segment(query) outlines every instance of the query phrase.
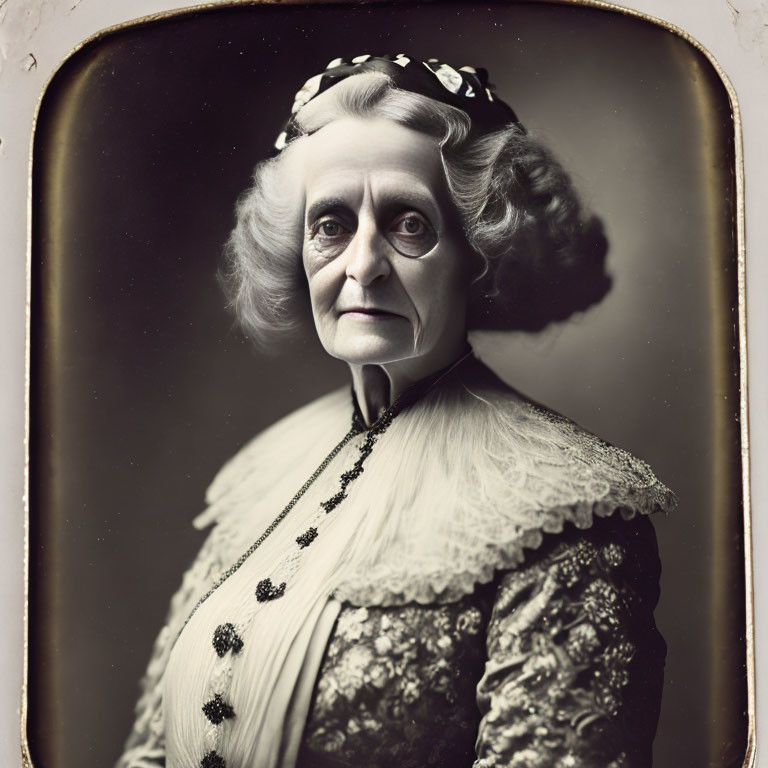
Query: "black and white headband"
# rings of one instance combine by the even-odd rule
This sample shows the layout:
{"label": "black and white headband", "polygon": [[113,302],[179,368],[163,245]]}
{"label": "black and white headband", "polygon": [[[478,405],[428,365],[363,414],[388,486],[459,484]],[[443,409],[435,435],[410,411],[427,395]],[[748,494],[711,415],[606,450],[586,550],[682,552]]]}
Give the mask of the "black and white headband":
{"label": "black and white headband", "polygon": [[296,116],[300,109],[317,96],[351,75],[373,72],[382,73],[388,76],[397,88],[420,94],[458,108],[467,113],[472,121],[473,129],[483,134],[497,130],[514,123],[524,130],[513,110],[495,94],[485,69],[466,66],[456,69],[435,59],[423,61],[401,54],[394,56],[375,57],[368,55],[358,56],[352,59],[337,58],[329,63],[325,71],[308,79],[296,95],[291,111],[291,116],[273,146],[278,152],[300,135],[297,123]]}

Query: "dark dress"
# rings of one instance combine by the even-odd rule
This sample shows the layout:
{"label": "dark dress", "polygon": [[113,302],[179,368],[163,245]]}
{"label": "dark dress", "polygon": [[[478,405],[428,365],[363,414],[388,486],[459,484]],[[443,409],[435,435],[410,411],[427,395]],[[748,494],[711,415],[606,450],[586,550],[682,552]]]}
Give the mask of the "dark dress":
{"label": "dark dress", "polygon": [[658,719],[666,648],[653,619],[660,569],[652,522],[646,517],[624,520],[617,513],[582,532],[569,524],[561,534],[547,536],[540,549],[530,552],[521,568],[497,574],[496,579],[457,602],[444,605],[410,605],[388,608],[344,605],[328,647],[318,680],[298,762],[298,768],[346,767],[459,768],[499,766],[521,768],[639,768],[651,765],[651,749]]}

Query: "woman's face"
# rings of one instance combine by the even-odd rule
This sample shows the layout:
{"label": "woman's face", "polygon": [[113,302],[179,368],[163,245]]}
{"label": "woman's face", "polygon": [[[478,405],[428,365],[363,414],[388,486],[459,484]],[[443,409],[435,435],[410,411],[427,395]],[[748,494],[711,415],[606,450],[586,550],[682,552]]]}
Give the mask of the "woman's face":
{"label": "woman's face", "polygon": [[446,364],[466,345],[466,306],[471,252],[462,235],[447,188],[436,140],[387,120],[347,118],[330,123],[303,141],[299,158],[305,194],[303,264],[308,280],[315,325],[323,346],[333,356],[354,364],[384,364],[414,358],[434,359],[436,364]]}

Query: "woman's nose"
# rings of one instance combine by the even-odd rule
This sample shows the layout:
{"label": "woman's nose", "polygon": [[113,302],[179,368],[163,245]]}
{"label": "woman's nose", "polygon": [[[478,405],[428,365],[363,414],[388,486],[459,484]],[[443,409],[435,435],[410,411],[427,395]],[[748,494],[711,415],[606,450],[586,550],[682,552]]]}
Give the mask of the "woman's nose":
{"label": "woman's nose", "polygon": [[375,224],[360,222],[357,230],[348,248],[348,262],[345,274],[362,285],[368,285],[378,280],[385,280],[392,270],[388,254],[388,243],[378,230]]}

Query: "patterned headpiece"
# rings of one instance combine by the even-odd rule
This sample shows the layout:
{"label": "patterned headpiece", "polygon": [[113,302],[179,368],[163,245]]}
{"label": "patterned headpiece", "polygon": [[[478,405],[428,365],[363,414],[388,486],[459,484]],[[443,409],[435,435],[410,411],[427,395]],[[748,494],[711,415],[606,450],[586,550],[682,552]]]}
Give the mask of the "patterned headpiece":
{"label": "patterned headpiece", "polygon": [[394,56],[375,57],[368,55],[357,56],[351,60],[338,58],[329,63],[325,71],[310,78],[296,94],[290,117],[275,143],[275,148],[278,152],[299,135],[296,116],[300,109],[318,95],[350,76],[370,72],[382,73],[388,76],[397,88],[420,94],[461,109],[471,117],[474,130],[485,133],[500,129],[512,123],[524,130],[513,110],[496,96],[485,69],[466,66],[456,69],[435,59],[423,61],[401,54]]}

